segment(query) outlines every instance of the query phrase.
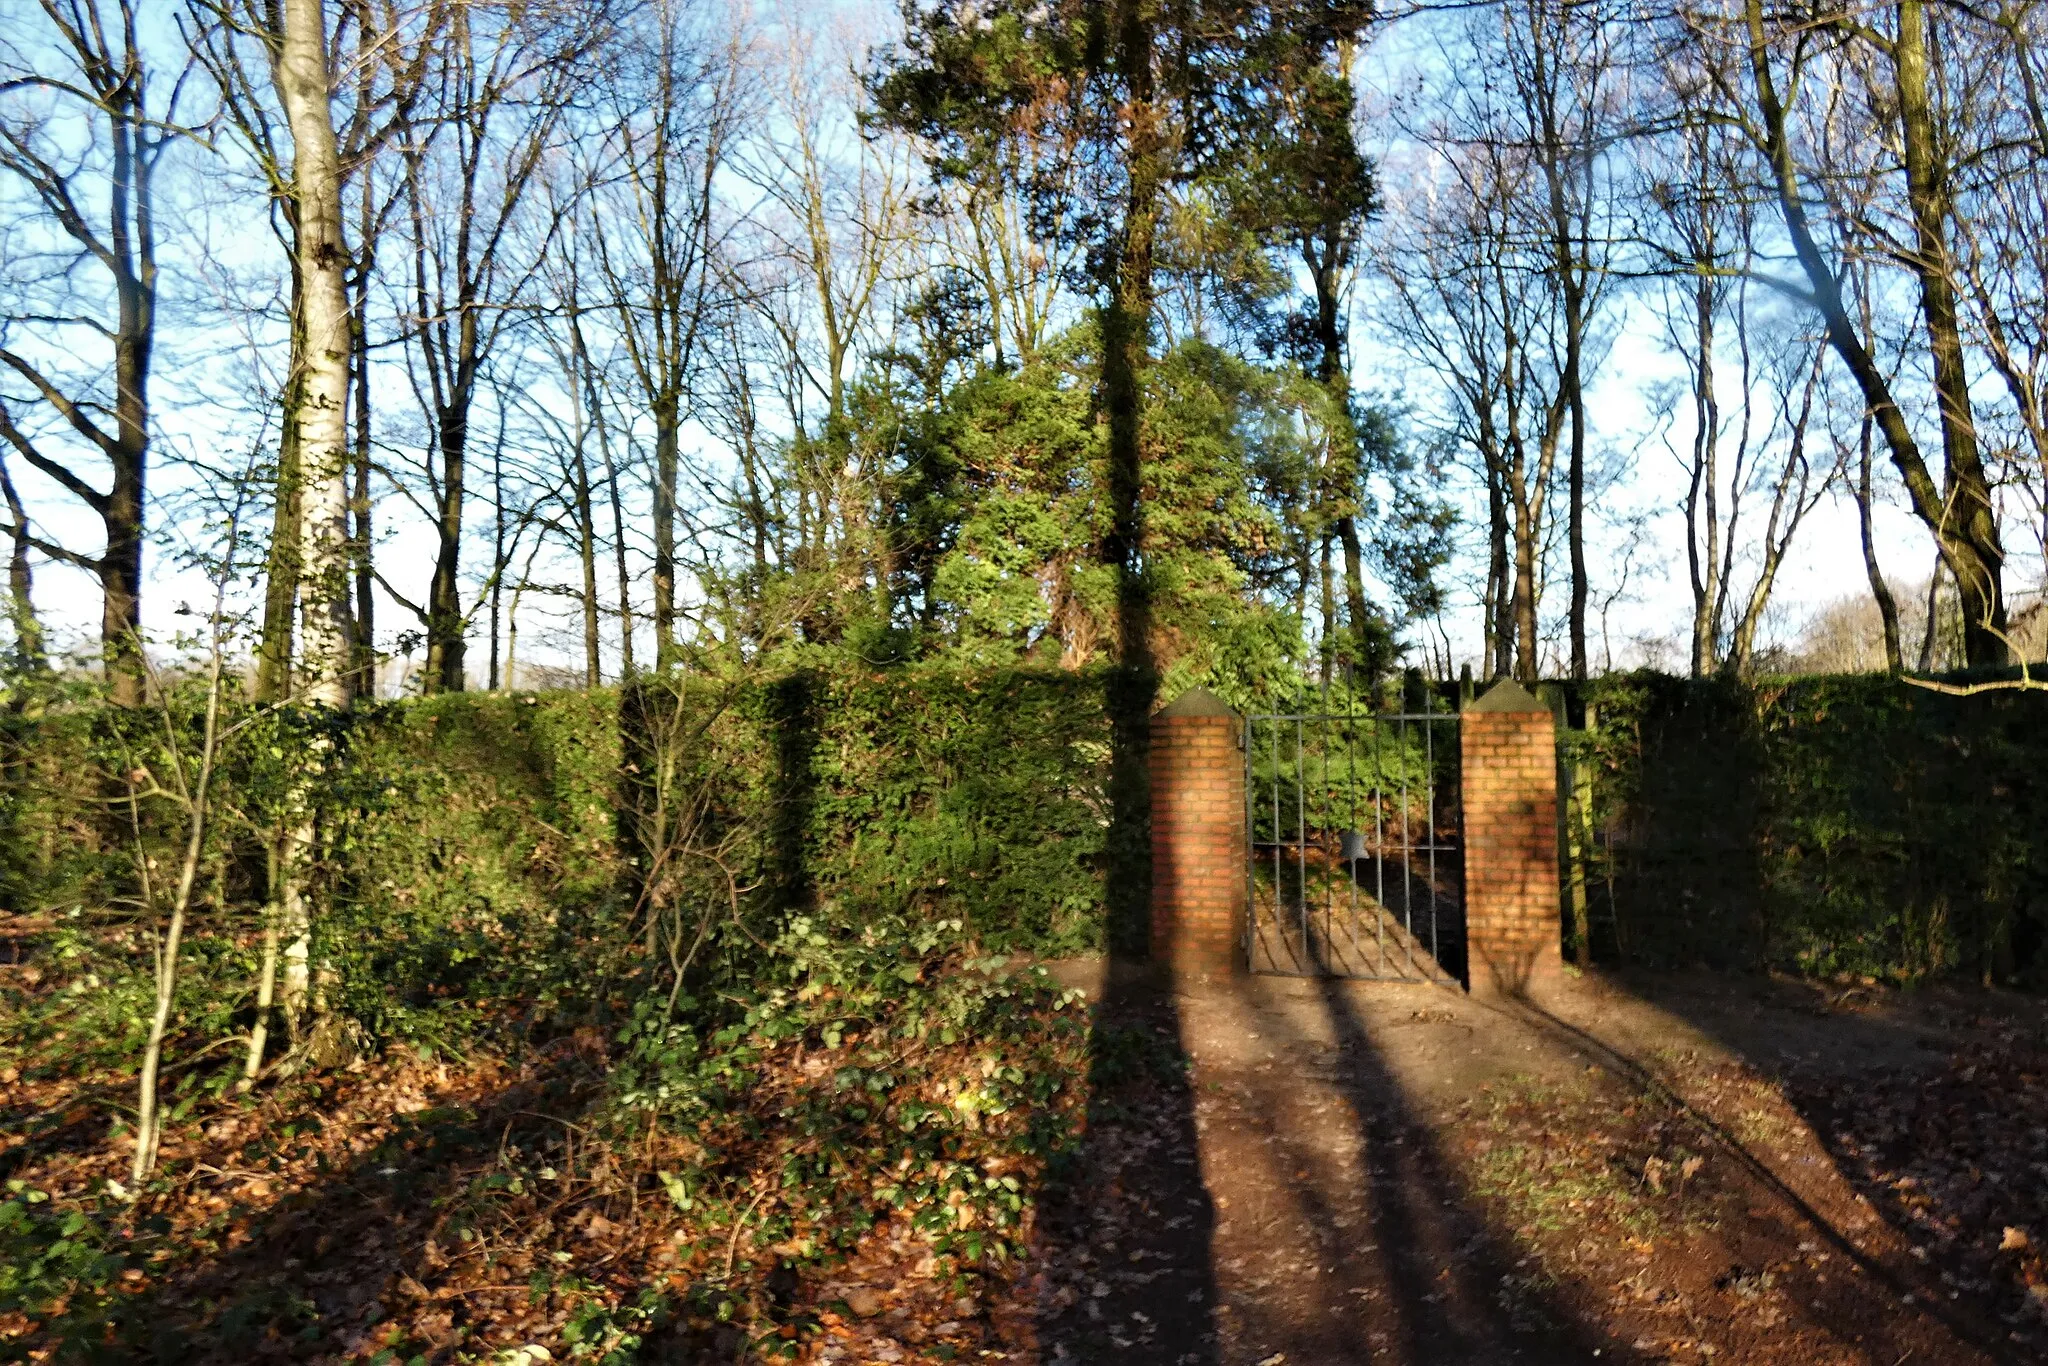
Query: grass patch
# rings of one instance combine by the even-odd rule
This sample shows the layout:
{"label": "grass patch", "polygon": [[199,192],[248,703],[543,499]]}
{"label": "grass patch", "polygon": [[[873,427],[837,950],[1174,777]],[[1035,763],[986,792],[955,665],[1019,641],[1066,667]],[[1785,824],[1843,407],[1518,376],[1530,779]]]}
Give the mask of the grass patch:
{"label": "grass patch", "polygon": [[1638,1096],[1621,1101],[1520,1076],[1490,1090],[1478,1106],[1468,1106],[1466,1119],[1471,1139],[1471,1179],[1475,1193],[1501,1210],[1506,1223],[1526,1238],[1597,1233],[1650,1242],[1711,1221],[1711,1196],[1702,1183],[1709,1161],[1696,1143],[1688,1143],[1679,1118],[1653,1095]]}

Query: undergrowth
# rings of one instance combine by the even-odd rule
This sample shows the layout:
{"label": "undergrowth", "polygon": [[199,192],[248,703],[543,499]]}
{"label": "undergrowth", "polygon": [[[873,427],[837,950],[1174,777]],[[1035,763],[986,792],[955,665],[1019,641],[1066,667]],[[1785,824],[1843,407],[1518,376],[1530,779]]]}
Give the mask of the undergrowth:
{"label": "undergrowth", "polygon": [[[944,1296],[974,1295],[1011,1274],[1028,1242],[1046,1169],[1077,1141],[1090,1056],[1086,1013],[1038,969],[1013,970],[966,942],[957,921],[925,924],[885,916],[853,931],[798,917],[762,951],[758,982],[699,997],[652,994],[610,1035],[585,1027],[527,1047],[503,1037],[462,1063],[402,1050],[352,1077],[280,1083],[268,1096],[200,1095],[175,1120],[158,1175],[138,1192],[120,1187],[122,1144],[103,1128],[14,1142],[16,1175],[0,1208],[0,1357],[40,1351],[74,1359],[222,1361],[257,1350],[382,1360],[507,1360],[530,1344],[563,1359],[618,1363],[706,1352],[785,1356],[819,1328],[814,1283],[833,1268],[885,1245]],[[370,1315],[342,1292],[353,1283],[377,1298]],[[321,1277],[279,1273],[296,1262],[323,1268]]]}

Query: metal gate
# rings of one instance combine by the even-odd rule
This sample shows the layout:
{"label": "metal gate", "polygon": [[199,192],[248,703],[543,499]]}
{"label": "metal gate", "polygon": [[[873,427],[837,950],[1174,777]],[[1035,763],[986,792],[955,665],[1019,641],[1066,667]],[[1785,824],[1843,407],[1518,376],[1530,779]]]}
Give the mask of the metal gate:
{"label": "metal gate", "polygon": [[1422,709],[1384,715],[1306,711],[1246,716],[1245,751],[1249,856],[1246,952],[1255,973],[1456,983],[1465,975],[1463,868],[1459,791],[1459,718],[1455,712],[1431,710],[1425,693]]}

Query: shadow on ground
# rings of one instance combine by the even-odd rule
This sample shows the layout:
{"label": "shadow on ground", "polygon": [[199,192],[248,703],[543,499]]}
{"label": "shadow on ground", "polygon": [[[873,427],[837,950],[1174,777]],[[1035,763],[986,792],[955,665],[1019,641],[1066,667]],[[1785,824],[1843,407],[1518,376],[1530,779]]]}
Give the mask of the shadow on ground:
{"label": "shadow on ground", "polygon": [[[198,1255],[145,1291],[116,1301],[97,1354],[74,1342],[71,1357],[167,1363],[232,1363],[271,1358],[336,1360],[390,1346],[399,1360],[457,1349],[487,1351],[527,1339],[470,1335],[483,1309],[517,1303],[519,1311],[491,1315],[500,1326],[525,1320],[538,1331],[555,1308],[550,1291],[561,1269],[499,1237],[528,1214],[503,1207],[523,1192],[506,1188],[498,1159],[507,1155],[577,1171],[576,1122],[602,1082],[602,1050],[564,1039],[524,1066],[464,1077],[430,1097],[411,1087],[380,1098],[403,1112],[330,1113],[325,1124],[346,1127],[314,1144],[311,1158],[293,1158],[294,1141],[319,1132],[323,1121],[313,1110],[280,1133],[250,1127],[251,1144],[232,1159],[191,1169],[184,1180],[212,1185],[217,1216],[188,1232],[183,1251]],[[388,1135],[371,1140],[370,1124],[387,1126]]]}
{"label": "shadow on ground", "polygon": [[[1736,1007],[1629,994],[1490,1006],[1443,987],[1246,977],[1168,989],[1136,977],[1105,993],[1098,1027],[1104,1040],[1177,1037],[1188,1055],[1189,1084],[1137,1092],[1111,1068],[1092,1112],[1088,1177],[1075,1180],[1041,1263],[1043,1359],[1256,1363],[1670,1362],[1869,1365],[2038,1361],[2037,1352],[1932,1259],[1920,1261],[1883,1199],[1863,1200],[1794,1086],[1783,1091],[1684,1015]],[[1796,1046],[1826,1057],[1841,1079],[1896,1065],[1908,1053],[1938,1061],[1909,1021],[1819,1019],[1803,1034],[1765,1001],[1742,1028],[1750,1049]],[[1199,1159],[1198,1176],[1173,1150],[1181,1142]]]}
{"label": "shadow on ground", "polygon": [[1798,1315],[1840,1340],[1924,1358],[2038,1362],[2048,1342],[2048,1264],[2028,1230],[2048,1226],[2048,1188],[2038,1178],[2048,1160],[2048,1014],[2036,1000],[1964,990],[1930,990],[1910,996],[1877,988],[1719,974],[1671,975],[1599,974],[1552,1000],[1514,1008],[1531,1027],[1616,1069],[1630,1084],[1669,1103],[1738,1169],[1755,1194],[1733,1231],[1778,1242],[1797,1239],[1788,1279],[1808,1282],[1794,1302]]}
{"label": "shadow on ground", "polygon": [[1218,1111],[1208,1127],[1205,1169],[1244,1192],[1232,1195],[1233,1218],[1218,1234],[1220,1265],[1235,1269],[1226,1332],[1231,1360],[1260,1361],[1280,1352],[1289,1363],[1370,1361],[1409,1364],[1481,1361],[1579,1362],[1615,1347],[1598,1323],[1575,1315],[1517,1255],[1512,1240],[1491,1225],[1441,1148],[1439,1126],[1402,1084],[1387,1059],[1386,1019],[1370,1020],[1347,984],[1324,979],[1286,985],[1293,1010],[1270,1009],[1271,982],[1238,980],[1219,1005],[1255,1025],[1233,1050],[1224,1038],[1198,1069],[1204,1085],[1241,1102]]}
{"label": "shadow on ground", "polygon": [[1053,1176],[1040,1219],[1042,1271],[1034,1282],[1040,1360],[1089,1362],[1116,1361],[1199,1364],[1219,1362],[1212,1250],[1215,1210],[1203,1180],[1194,1098],[1177,999],[1148,965],[1116,962],[1085,983],[1094,999],[1088,1122],[1080,1147]]}

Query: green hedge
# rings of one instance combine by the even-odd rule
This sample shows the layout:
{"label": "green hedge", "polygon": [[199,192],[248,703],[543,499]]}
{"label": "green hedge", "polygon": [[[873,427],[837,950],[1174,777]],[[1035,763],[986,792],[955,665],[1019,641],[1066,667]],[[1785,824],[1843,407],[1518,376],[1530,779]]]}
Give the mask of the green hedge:
{"label": "green hedge", "polygon": [[[1102,945],[1108,731],[1100,673],[910,665],[876,669],[829,662],[765,676],[701,677],[582,692],[470,694],[362,705],[350,716],[236,710],[201,893],[209,925],[246,936],[266,891],[268,838],[309,746],[324,745],[324,771],[311,796],[320,835],[316,872],[328,949],[350,1012],[377,1033],[395,1027],[395,1015],[456,998],[520,999],[540,1010],[624,966],[654,902],[684,906],[739,889],[742,913],[722,936],[770,935],[791,910],[850,925],[886,914],[961,920],[986,948],[1066,955]],[[137,894],[135,838],[125,805],[106,800],[139,765],[168,774],[164,714],[56,700],[0,717],[0,892],[6,910],[117,913]],[[162,799],[140,804],[141,843],[161,867],[174,867],[182,814]],[[171,723],[189,752],[196,739],[196,698],[179,696]],[[746,957],[742,943],[724,945],[734,969]]]}
{"label": "green hedge", "polygon": [[[1102,945],[1109,737],[1102,673],[1036,669],[964,670],[943,664],[881,668],[815,667],[761,679],[692,678],[678,686],[650,683],[616,697],[625,750],[618,804],[643,878],[650,853],[663,843],[649,825],[667,813],[701,813],[697,847],[718,846],[726,867],[713,874],[701,857],[675,874],[697,896],[711,896],[728,870],[756,904],[772,910],[815,910],[831,921],[891,914],[960,919],[987,948],[1065,955]],[[667,778],[659,777],[664,754],[676,756]]]}
{"label": "green hedge", "polygon": [[1851,974],[1905,981],[1959,973],[1995,982],[2043,982],[2048,972],[2048,696],[2034,691],[1948,696],[1883,676],[1812,677],[1754,683],[1679,679],[1644,673],[1610,677],[1588,685],[1570,709],[1591,704],[1592,727],[1566,735],[1566,760],[1590,765],[1598,839],[1592,860],[1596,948],[1648,963],[1765,966],[1819,975]]}
{"label": "green hedge", "polygon": [[[706,952],[711,971],[749,972],[748,937],[773,933],[792,911],[850,926],[881,916],[961,920],[985,947],[1060,956],[1106,945],[1105,888],[1137,881],[1111,877],[1107,673],[917,664],[872,668],[826,659],[814,667],[579,692],[467,695],[363,706],[346,719],[248,712],[225,757],[219,817],[201,886],[208,926],[245,948],[266,886],[265,850],[282,792],[316,742],[330,755],[317,792],[322,927],[349,1011],[378,1034],[418,1029],[438,1002],[501,999],[544,1013],[625,973],[645,949],[648,906],[714,907],[736,889],[742,909]],[[1761,966],[1907,980],[1960,973],[2005,982],[2048,983],[2048,698],[2033,692],[1952,698],[1879,677],[1806,678],[1754,684],[1633,674],[1595,681],[1565,703],[1593,726],[1565,732],[1565,764],[1588,777],[1598,835],[1588,861],[1595,950],[1605,957],[1662,965]],[[7,910],[99,914],[136,904],[135,839],[118,776],[140,765],[165,773],[164,717],[58,698],[0,710],[0,903]],[[141,844],[168,867],[178,838],[178,810],[161,800],[140,806]],[[196,709],[186,697],[174,721],[189,745]]]}

